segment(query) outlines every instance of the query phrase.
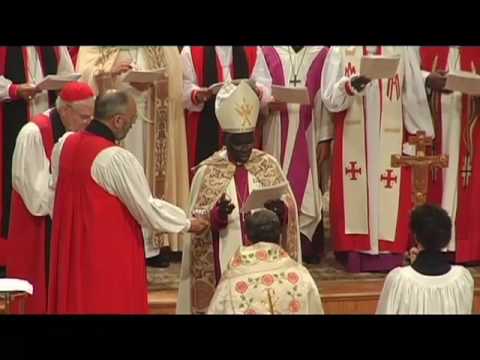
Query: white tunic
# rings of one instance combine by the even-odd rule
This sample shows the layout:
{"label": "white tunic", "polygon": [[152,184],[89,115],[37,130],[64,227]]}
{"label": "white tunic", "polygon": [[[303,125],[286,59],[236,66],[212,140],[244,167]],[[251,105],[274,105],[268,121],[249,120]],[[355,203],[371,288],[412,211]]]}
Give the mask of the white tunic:
{"label": "white tunic", "polygon": [[[333,136],[333,123],[331,119],[331,115],[323,104],[320,89],[314,97],[312,125],[307,130],[306,136],[309,148],[310,170],[302,204],[298,204],[299,210],[300,231],[310,239],[311,239],[322,216],[322,199],[319,184],[319,175],[317,169],[316,147],[319,142],[331,140]],[[297,86],[305,87],[308,72],[312,63],[324,48],[323,46],[307,46],[297,53],[289,46],[276,46],[275,48],[280,58],[286,85],[291,86],[287,82],[293,78],[295,73],[300,81]],[[280,112],[273,112],[263,127],[263,147],[265,151],[273,155],[277,160],[281,162],[281,125]],[[300,106],[296,104],[288,104],[288,127],[284,162],[281,169],[287,174],[291,165],[292,156],[295,146],[296,136],[300,122]]]}
{"label": "white tunic", "polygon": [[[202,112],[204,104],[202,103],[194,105],[191,100],[191,95],[194,90],[200,89],[192,58],[190,46],[185,46],[182,50],[181,54],[183,60],[184,70],[183,85],[184,83],[183,95],[184,105],[187,110],[197,112]],[[262,52],[260,47],[257,47],[257,57],[256,62],[252,70],[251,78],[256,81],[256,85],[262,90],[262,105],[266,104],[270,98],[271,94],[271,86],[272,80]],[[214,46],[222,68],[223,76],[224,81],[231,79],[232,52],[232,46]]]}
{"label": "white tunic", "polygon": [[242,246],[231,260],[228,268],[224,273],[210,303],[208,314],[233,314],[237,315],[250,314],[324,314],[318,289],[314,280],[306,268],[289,257],[281,247],[275,244],[261,242],[251,246]]}
{"label": "white tunic", "polygon": [[[142,227],[144,231],[151,230],[176,233],[190,230],[190,221],[183,210],[165,201],[153,197],[142,167],[134,155],[128,151],[118,146],[112,146],[100,152],[92,163],[91,174],[93,180],[102,188],[109,193],[117,197],[127,207],[131,214]],[[73,132],[67,132],[55,145],[52,155],[52,187],[55,188],[57,183],[59,162],[63,145],[66,139]]]}
{"label": "white tunic", "polygon": [[473,306],[474,284],[473,278],[468,269],[461,266],[452,266],[449,272],[443,275],[437,276],[431,276],[423,275],[415,271],[411,266],[395,268],[387,275],[377,308],[377,314],[471,314]]}

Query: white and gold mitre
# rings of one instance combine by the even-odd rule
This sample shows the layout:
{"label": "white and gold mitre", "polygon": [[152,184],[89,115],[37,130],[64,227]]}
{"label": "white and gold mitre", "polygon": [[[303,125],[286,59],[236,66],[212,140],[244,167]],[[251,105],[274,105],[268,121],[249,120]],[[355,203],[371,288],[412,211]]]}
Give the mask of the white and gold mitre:
{"label": "white and gold mitre", "polygon": [[220,126],[225,132],[232,133],[245,133],[254,131],[257,123],[260,106],[260,100],[255,92],[246,80],[241,80],[238,86],[229,81],[225,83],[216,95],[215,108],[215,112]]}

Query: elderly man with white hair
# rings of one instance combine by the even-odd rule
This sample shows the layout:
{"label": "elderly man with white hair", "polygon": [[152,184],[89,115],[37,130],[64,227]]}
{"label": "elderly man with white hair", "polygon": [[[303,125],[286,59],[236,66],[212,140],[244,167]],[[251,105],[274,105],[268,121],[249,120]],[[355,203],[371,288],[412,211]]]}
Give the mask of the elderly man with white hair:
{"label": "elderly man with white hair", "polygon": [[[9,277],[22,278],[32,283],[34,291],[33,296],[27,300],[25,312],[41,314],[46,312],[49,257],[50,219],[48,215],[52,213],[54,193],[50,186],[51,172],[50,159],[53,147],[60,137],[67,131],[78,131],[84,129],[90,122],[93,116],[95,95],[89,84],[72,82],[64,86],[56,101],[56,107],[36,116],[22,128],[17,138],[13,155],[12,170],[12,184],[13,188],[9,237],[10,247],[9,256],[7,260],[7,273]],[[12,311],[18,312],[17,306],[13,306]]]}

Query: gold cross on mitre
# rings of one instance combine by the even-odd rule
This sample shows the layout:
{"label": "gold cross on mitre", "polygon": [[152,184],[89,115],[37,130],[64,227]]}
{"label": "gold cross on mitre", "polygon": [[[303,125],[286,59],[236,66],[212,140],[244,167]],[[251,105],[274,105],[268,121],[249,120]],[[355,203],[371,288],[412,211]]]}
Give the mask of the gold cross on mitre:
{"label": "gold cross on mitre", "polygon": [[242,119],[242,127],[248,126],[252,126],[252,123],[250,118],[252,114],[253,108],[252,104],[247,104],[247,103],[244,96],[242,99],[242,103],[235,108],[235,110],[239,115]]}
{"label": "gold cross on mitre", "polygon": [[408,139],[408,143],[416,146],[416,154],[413,156],[409,156],[394,154],[391,157],[391,167],[403,167],[408,166],[412,167],[413,183],[414,181],[413,192],[413,198],[415,207],[425,204],[428,191],[428,184],[429,168],[433,167],[444,168],[448,166],[448,155],[426,156],[426,147],[432,145],[432,138],[426,136],[425,131],[418,131],[415,136],[413,136]]}

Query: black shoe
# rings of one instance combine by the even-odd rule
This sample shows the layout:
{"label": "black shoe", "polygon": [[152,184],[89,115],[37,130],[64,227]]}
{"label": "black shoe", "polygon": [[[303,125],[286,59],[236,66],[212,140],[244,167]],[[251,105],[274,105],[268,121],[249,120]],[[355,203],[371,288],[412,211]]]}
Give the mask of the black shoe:
{"label": "black shoe", "polygon": [[147,258],[147,266],[155,268],[167,268],[170,266],[170,262],[169,257],[168,255],[159,254],[159,255],[149,258]]}
{"label": "black shoe", "polygon": [[303,262],[307,263],[308,264],[318,264],[322,261],[321,260],[320,256],[316,255],[312,256],[307,256],[303,257]]}

